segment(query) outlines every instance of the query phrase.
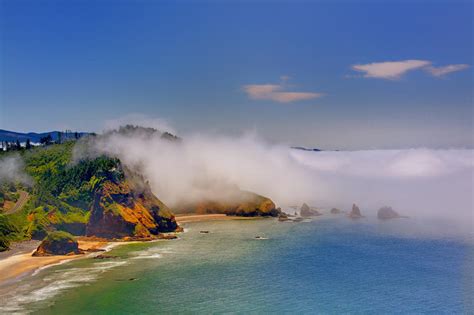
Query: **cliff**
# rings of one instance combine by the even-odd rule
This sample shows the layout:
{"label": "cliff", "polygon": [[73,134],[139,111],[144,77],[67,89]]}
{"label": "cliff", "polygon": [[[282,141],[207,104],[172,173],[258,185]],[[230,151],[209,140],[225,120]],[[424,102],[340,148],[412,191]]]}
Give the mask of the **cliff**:
{"label": "cliff", "polygon": [[200,214],[222,214],[248,217],[259,216],[266,217],[270,216],[273,217],[277,217],[281,212],[269,198],[247,191],[235,190],[232,194],[232,196],[225,200],[217,199],[218,195],[215,200],[205,200],[178,206],[177,208],[181,212],[188,212]]}
{"label": "cliff", "polygon": [[103,183],[100,189],[96,191],[89,220],[86,226],[86,235],[108,238],[121,238],[128,237],[140,239],[150,239],[155,237],[161,232],[171,232],[177,230],[178,226],[173,215],[168,207],[161,202],[151,191],[148,185],[140,176],[129,174],[123,179],[117,180],[112,176]]}

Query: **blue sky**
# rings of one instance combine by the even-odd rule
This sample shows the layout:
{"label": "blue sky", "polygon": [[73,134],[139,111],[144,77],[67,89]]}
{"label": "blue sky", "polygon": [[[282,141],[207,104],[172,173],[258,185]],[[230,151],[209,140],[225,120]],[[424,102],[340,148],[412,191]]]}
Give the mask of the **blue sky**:
{"label": "blue sky", "polygon": [[444,148],[473,146],[472,74],[473,2],[440,1],[400,2],[310,1],[301,2],[267,1],[210,2],[188,1],[25,1],[1,0],[1,60],[0,128],[21,131],[42,131],[57,129],[101,130],[104,121],[133,113],[165,119],[180,133],[201,131],[234,134],[253,129],[270,141],[317,147],[349,149],[427,147]]}

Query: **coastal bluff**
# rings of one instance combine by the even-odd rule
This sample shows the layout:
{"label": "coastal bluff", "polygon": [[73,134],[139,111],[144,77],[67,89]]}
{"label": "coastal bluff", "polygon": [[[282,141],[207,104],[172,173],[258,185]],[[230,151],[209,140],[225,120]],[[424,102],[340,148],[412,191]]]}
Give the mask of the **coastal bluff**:
{"label": "coastal bluff", "polygon": [[175,208],[177,212],[182,213],[211,214],[225,214],[231,216],[254,217],[277,217],[281,214],[281,210],[276,208],[275,203],[270,199],[252,192],[235,189],[230,194],[226,194],[226,198],[221,198],[217,196],[213,199],[207,199],[194,202],[190,202],[179,205]]}
{"label": "coastal bluff", "polygon": [[100,189],[96,192],[92,206],[89,220],[86,226],[86,236],[93,236],[114,239],[127,238],[147,240],[157,237],[160,233],[178,231],[179,227],[171,210],[152,193],[148,184],[138,175],[128,172],[125,178],[116,179],[118,177],[111,176],[105,181]]}

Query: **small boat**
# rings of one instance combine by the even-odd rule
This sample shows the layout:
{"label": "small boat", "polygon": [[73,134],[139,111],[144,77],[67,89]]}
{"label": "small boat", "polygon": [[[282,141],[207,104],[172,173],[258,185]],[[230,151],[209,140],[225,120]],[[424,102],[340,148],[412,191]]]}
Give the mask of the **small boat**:
{"label": "small boat", "polygon": [[210,232],[206,230],[203,230],[199,232],[202,234],[207,234]]}

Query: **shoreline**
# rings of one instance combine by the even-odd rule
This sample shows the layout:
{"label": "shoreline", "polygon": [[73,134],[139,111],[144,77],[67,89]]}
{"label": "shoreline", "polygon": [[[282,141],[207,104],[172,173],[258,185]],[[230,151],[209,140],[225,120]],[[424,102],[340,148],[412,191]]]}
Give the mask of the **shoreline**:
{"label": "shoreline", "polygon": [[[137,241],[114,241],[103,239],[99,239],[92,237],[78,237],[79,248],[86,251],[90,250],[91,252],[83,254],[69,256],[65,255],[37,257],[33,257],[32,254],[41,241],[25,241],[14,244],[12,249],[1,254],[0,259],[0,288],[7,286],[21,280],[30,275],[34,275],[39,271],[45,268],[77,259],[89,257],[97,252],[106,252],[118,245],[130,244]],[[246,220],[259,219],[259,217],[246,217],[228,216],[224,214],[202,214],[189,213],[185,214],[179,214],[174,217],[179,225],[187,223],[211,221],[224,220]],[[27,243],[27,246],[20,246]]]}
{"label": "shoreline", "polygon": [[264,217],[251,217],[235,216],[231,216],[224,214],[203,214],[188,213],[184,214],[179,214],[175,215],[175,218],[178,224],[197,222],[215,221],[222,220],[252,220],[261,219]]}
{"label": "shoreline", "polygon": [[46,267],[66,262],[67,261],[88,257],[95,252],[92,250],[100,250],[100,252],[109,250],[112,245],[120,242],[116,242],[92,240],[83,239],[79,238],[78,241],[80,248],[87,251],[91,249],[91,252],[83,254],[69,256],[65,255],[34,257],[32,255],[36,248],[27,252],[17,253],[13,252],[12,255],[0,260],[0,287],[2,287],[13,283],[29,275],[35,274],[37,270],[40,270]]}

